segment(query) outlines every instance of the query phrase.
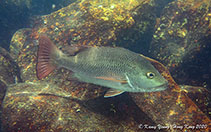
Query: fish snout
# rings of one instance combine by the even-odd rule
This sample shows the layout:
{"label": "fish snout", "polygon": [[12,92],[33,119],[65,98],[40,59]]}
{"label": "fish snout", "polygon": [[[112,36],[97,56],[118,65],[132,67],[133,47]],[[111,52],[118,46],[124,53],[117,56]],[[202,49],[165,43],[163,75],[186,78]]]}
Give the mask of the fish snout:
{"label": "fish snout", "polygon": [[158,86],[153,88],[155,92],[156,91],[160,91],[165,90],[168,88],[168,82],[166,80],[166,82]]}

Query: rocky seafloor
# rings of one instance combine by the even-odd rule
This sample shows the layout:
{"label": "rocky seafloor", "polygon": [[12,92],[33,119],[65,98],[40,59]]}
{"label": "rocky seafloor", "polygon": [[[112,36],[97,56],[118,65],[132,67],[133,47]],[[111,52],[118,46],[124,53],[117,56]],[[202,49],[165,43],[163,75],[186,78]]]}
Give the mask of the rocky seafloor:
{"label": "rocky seafloor", "polygon": [[[1,120],[2,131],[53,131],[82,132],[133,132],[150,130],[175,131],[210,131],[211,105],[210,96],[211,56],[210,44],[211,22],[211,8],[209,0],[198,1],[196,0],[181,0],[175,1],[171,0],[167,2],[164,0],[141,0],[137,1],[131,0],[109,1],[89,0],[87,1],[79,0],[59,10],[48,15],[35,19],[33,27],[18,30],[13,36],[10,45],[9,52],[0,48],[0,95],[2,108],[1,111]],[[141,93],[125,93],[116,97],[108,98],[102,97],[109,88],[101,87],[96,85],[78,82],[71,79],[71,72],[65,69],[58,69],[42,80],[38,80],[36,76],[36,67],[38,43],[39,34],[46,34],[62,51],[66,46],[77,44],[95,46],[121,46],[140,53],[155,59],[147,58],[169,82],[169,88],[163,92]]]}

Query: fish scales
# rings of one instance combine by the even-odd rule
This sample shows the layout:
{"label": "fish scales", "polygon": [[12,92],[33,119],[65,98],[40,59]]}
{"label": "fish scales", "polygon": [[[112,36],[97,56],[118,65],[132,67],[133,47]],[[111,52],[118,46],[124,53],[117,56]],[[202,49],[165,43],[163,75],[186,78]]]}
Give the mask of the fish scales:
{"label": "fish scales", "polygon": [[91,47],[79,53],[75,56],[71,57],[69,57],[65,55],[64,54],[63,59],[60,59],[60,64],[61,64],[65,67],[72,70],[73,72],[82,73],[87,73],[87,75],[94,76],[112,76],[117,75],[115,76],[123,77],[125,72],[131,72],[129,73],[138,72],[137,69],[141,70],[141,66],[145,63],[149,63],[149,62],[145,60],[137,54],[125,49],[121,48],[101,47]]}

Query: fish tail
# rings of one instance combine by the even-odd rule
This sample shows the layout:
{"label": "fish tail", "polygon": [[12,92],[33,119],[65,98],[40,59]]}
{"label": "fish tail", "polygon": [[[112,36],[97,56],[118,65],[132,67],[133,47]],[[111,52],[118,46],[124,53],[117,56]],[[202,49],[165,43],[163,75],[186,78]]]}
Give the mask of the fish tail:
{"label": "fish tail", "polygon": [[55,61],[60,55],[59,53],[61,52],[46,35],[41,35],[39,38],[39,46],[37,54],[37,62],[36,71],[38,79],[41,79],[47,76],[53,71],[57,68],[57,63],[56,65]]}

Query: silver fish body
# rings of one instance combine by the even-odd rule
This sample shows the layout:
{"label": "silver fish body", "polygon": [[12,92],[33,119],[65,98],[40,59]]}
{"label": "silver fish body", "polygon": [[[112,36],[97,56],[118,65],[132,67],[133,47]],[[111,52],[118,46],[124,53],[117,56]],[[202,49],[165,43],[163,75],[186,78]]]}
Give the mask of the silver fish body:
{"label": "silver fish body", "polygon": [[[80,80],[86,82],[113,88],[124,91],[133,92],[149,92],[158,91],[166,89],[165,85],[167,82],[154,67],[149,61],[142,57],[138,54],[130,51],[126,49],[118,47],[114,48],[110,47],[90,47],[80,52],[74,56],[69,56],[65,54],[60,54],[60,59],[56,60],[59,67],[64,67],[74,72],[76,77]],[[117,80],[126,80],[128,83],[122,83],[114,80],[102,79],[98,77],[114,78]],[[152,73],[155,77],[151,78],[147,77],[147,73]]]}

